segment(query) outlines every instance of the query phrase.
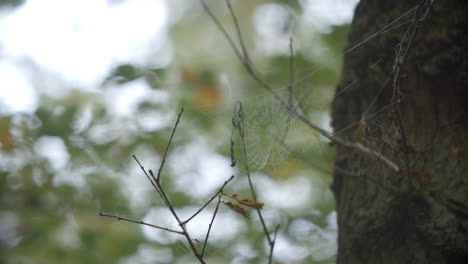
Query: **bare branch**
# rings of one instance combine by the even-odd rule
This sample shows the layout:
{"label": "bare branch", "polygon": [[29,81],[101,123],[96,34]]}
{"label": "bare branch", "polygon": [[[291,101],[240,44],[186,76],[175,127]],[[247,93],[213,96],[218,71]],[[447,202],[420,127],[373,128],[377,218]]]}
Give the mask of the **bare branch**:
{"label": "bare branch", "polygon": [[[218,196],[218,201],[216,205],[215,211],[214,211],[212,219],[209,225],[209,226],[205,239],[201,253],[201,257],[203,257],[209,237],[211,230],[213,224],[219,208],[220,202],[221,204],[221,199],[222,193],[219,193]],[[232,177],[229,179],[231,180],[234,178]],[[224,183],[227,184],[227,183],[228,182]],[[224,188],[224,185],[223,186]]]}
{"label": "bare branch", "polygon": [[227,5],[234,23],[241,47],[243,54],[244,58],[244,62],[250,65],[251,64],[250,60],[245,44],[243,37],[241,33],[240,26],[238,22],[237,18],[230,2],[230,0],[226,0]]}
{"label": "bare branch", "polygon": [[[304,157],[296,153],[285,144],[284,139],[279,138],[275,135],[273,135],[273,139],[279,144],[293,156],[301,160],[306,163],[310,166],[317,170],[321,171],[321,172],[329,175],[333,175],[333,171],[327,169],[319,165],[315,162]],[[352,176],[357,177],[362,176],[358,173],[352,173],[334,165],[332,166],[333,170],[338,171],[338,172],[348,176]]]}
{"label": "bare branch", "polygon": [[119,221],[121,220],[134,223],[148,226],[159,229],[174,233],[181,234],[179,235],[184,235],[184,233],[180,231],[178,231],[171,229],[154,225],[152,224],[147,223],[141,220],[135,220],[127,218],[121,216],[113,215],[105,213],[100,212],[99,215],[101,216],[114,218],[118,220]]}
{"label": "bare branch", "polygon": [[236,161],[234,157],[234,136],[235,126],[233,125],[231,132],[230,145],[230,149],[231,165],[229,166],[234,167],[236,166]]}
{"label": "bare branch", "polygon": [[193,253],[200,263],[205,263],[203,256],[209,236],[210,230],[218,210],[220,201],[218,201],[214,215],[207,234],[202,253],[200,254],[194,244],[192,239],[187,231],[185,224],[187,223],[197,215],[212,201],[217,197],[215,196],[221,196],[224,187],[235,178],[232,176],[227,180],[226,180],[217,193],[210,198],[203,206],[188,219],[182,222],[176,212],[174,207],[165,192],[163,187],[161,186],[160,177],[163,166],[174,135],[180,119],[183,109],[179,113],[170,138],[164,154],[162,162],[159,168],[157,178],[151,169],[147,171],[136,157],[134,154],[133,157],[138,164],[145,175],[151,183],[156,190],[163,201],[171,213],[178,223],[182,230],[183,231],[177,231],[156,226],[142,222],[116,216],[109,215],[100,213],[104,216],[114,217],[119,220],[124,220],[140,224],[144,224],[172,232],[176,232],[177,233],[185,236],[188,242]]}
{"label": "bare branch", "polygon": [[143,171],[145,175],[152,185],[159,195],[161,196],[160,191],[156,185],[156,179],[152,173],[150,178],[150,176],[144,167],[140,162],[135,155],[132,155],[132,156],[139,166],[142,171]]}
{"label": "bare branch", "polygon": [[[360,152],[378,159],[398,173],[400,170],[399,166],[394,162],[380,153],[363,145],[360,143],[352,142],[337,136],[323,129],[315,124],[302,114],[298,112],[296,108],[290,105],[274,91],[272,87],[256,72],[252,63],[246,60],[241,54],[235,45],[232,39],[203,0],[200,0],[205,10],[216,24],[216,25],[222,32],[230,44],[233,48],[236,55],[243,64],[249,74],[258,84],[271,93],[275,100],[285,107],[293,114],[312,129],[316,131],[333,142],[342,146],[352,148]],[[372,38],[379,34],[375,34],[368,38]],[[242,33],[238,31],[241,40]],[[239,28],[237,23],[235,28]],[[236,24],[237,19],[233,20]]]}
{"label": "bare branch", "polygon": [[205,2],[204,0],[199,0],[202,5],[204,9],[213,21],[221,31],[224,36],[227,40],[229,44],[233,50],[236,54],[236,56],[242,59],[243,57],[240,52],[232,38],[230,36],[224,28],[211,10]]}
{"label": "bare branch", "polygon": [[272,242],[270,245],[270,251],[268,264],[271,264],[272,262],[273,252],[276,240],[278,229],[279,231],[280,225],[278,224],[275,229]]}
{"label": "bare branch", "polygon": [[193,243],[193,240],[188,233],[184,223],[180,219],[168,197],[165,192],[160,183],[160,176],[165,163],[169,148],[170,148],[172,141],[174,135],[180,120],[180,118],[183,112],[183,107],[178,115],[176,122],[174,126],[169,140],[164,153],[162,161],[158,170],[157,178],[155,177],[153,171],[151,170],[146,171],[134,154],[133,157],[136,161],[148,179],[156,190],[163,201],[171,213],[178,223],[182,230],[181,234],[185,236],[188,242],[193,253],[200,263],[205,263],[202,256],[199,254],[197,249]]}
{"label": "bare branch", "polygon": [[161,173],[164,165],[166,161],[166,156],[167,158],[168,151],[172,142],[172,140],[178,125],[180,121],[181,116],[184,110],[182,107],[180,111],[178,114],[178,116],[176,122],[174,126],[169,140],[165,150],[161,164],[158,170],[158,175],[157,173],[156,181],[159,182],[160,180]]}

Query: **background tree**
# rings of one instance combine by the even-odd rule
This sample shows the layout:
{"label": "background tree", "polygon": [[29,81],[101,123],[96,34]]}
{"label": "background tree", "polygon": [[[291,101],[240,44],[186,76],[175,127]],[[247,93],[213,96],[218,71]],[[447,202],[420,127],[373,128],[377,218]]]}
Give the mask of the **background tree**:
{"label": "background tree", "polygon": [[[400,168],[399,172],[357,152],[338,145],[335,160],[335,166],[356,173],[357,177],[351,177],[335,169],[333,189],[337,203],[339,234],[338,263],[464,263],[468,257],[468,206],[467,163],[463,157],[468,146],[467,107],[468,62],[467,49],[468,9],[463,1],[363,1],[357,7],[349,36],[349,47],[353,47],[361,41],[386,25],[398,27],[401,21],[394,23],[408,9],[414,18],[411,27],[403,27],[381,35],[345,55],[343,76],[336,92],[342,94],[334,99],[332,115],[334,130],[347,138],[375,148],[397,163]],[[353,80],[358,80],[356,85],[344,90],[345,85]],[[359,128],[345,129],[351,124],[359,123]],[[386,111],[372,115],[385,107]]]}

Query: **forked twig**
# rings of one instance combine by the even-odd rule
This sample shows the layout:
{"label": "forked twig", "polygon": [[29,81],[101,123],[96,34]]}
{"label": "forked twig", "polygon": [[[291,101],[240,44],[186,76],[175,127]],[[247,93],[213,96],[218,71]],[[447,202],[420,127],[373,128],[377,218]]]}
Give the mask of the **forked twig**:
{"label": "forked twig", "polygon": [[[202,258],[203,257],[205,252],[206,247],[209,237],[211,230],[213,224],[219,208],[220,202],[221,204],[222,191],[221,189],[221,191],[218,195],[218,199],[215,210],[213,214],[212,219],[209,225],[208,231],[207,231],[205,239],[201,253]],[[232,176],[231,179],[233,178]]]}
{"label": "forked twig", "polygon": [[184,233],[183,232],[159,226],[147,223],[141,220],[135,220],[120,216],[104,213],[100,212],[99,215],[101,216],[114,218],[118,220],[119,221],[121,220],[134,223],[140,224],[163,230],[170,232],[175,233],[182,235],[184,235]]}
{"label": "forked twig", "polygon": [[[227,180],[224,183],[220,188],[204,205],[185,221],[181,221],[181,220],[169,198],[161,184],[160,179],[163,168],[176,130],[183,112],[182,108],[177,117],[176,123],[175,123],[169,140],[164,153],[162,161],[159,167],[157,176],[156,177],[151,169],[147,170],[144,167],[134,154],[133,157],[164,203],[176,220],[182,231],[179,231],[151,224],[141,221],[131,219],[124,217],[100,212],[99,216],[109,217],[138,224],[145,225],[185,236],[192,252],[200,263],[205,264],[203,257],[214,220],[218,211],[221,197],[224,188],[229,182],[233,180],[234,176],[232,176]],[[195,246],[192,239],[187,231],[186,224],[200,213],[209,204],[217,197],[218,196],[218,202],[207,232],[202,251],[201,254]]]}
{"label": "forked twig", "polygon": [[158,175],[157,173],[156,181],[159,182],[160,180],[161,172],[166,161],[167,154],[169,149],[172,142],[172,140],[178,125],[180,121],[181,116],[184,110],[182,107],[180,111],[178,114],[176,122],[171,133],[171,135],[165,150],[161,164],[158,170]]}
{"label": "forked twig", "polygon": [[238,21],[234,11],[230,2],[230,0],[226,0],[226,1],[229,11],[234,23],[241,47],[245,62],[248,64],[251,62],[246,48],[245,43],[243,39]]}
{"label": "forked twig", "polygon": [[[167,196],[159,181],[156,179],[154,184],[153,185],[160,196],[173,216],[175,218],[182,230],[183,235],[185,236],[188,243],[193,253],[200,263],[205,263],[205,262],[200,254],[199,254],[197,249],[193,243],[193,241],[188,232],[185,225],[183,224],[182,223],[177,213],[174,208],[174,207]],[[141,168],[145,175],[149,178],[148,175],[148,171],[149,173],[153,179],[155,179],[154,175],[152,171],[153,170],[146,171],[143,166],[140,165]],[[140,164],[140,163],[134,155],[135,160]],[[161,169],[161,165],[160,168],[158,169]]]}
{"label": "forked twig", "polygon": [[270,246],[269,262],[267,263],[272,263],[272,260],[273,252],[276,240],[278,229],[279,231],[280,225],[278,224],[275,229],[271,245]]}
{"label": "forked twig", "polygon": [[182,222],[182,224],[186,224],[187,223],[200,213],[203,209],[215,199],[218,195],[222,194],[223,191],[225,186],[231,181],[234,179],[234,175],[232,175],[228,180],[224,182],[224,183],[217,193],[214,194],[205,204],[190,217],[186,220]]}
{"label": "forked twig", "polygon": [[204,0],[200,0],[200,2],[202,5],[204,9],[213,21],[221,31],[224,36],[227,40],[229,44],[232,48],[234,52],[235,52],[237,57],[242,58],[242,55],[238,48],[233,40],[224,28],[211,10],[205,2]]}

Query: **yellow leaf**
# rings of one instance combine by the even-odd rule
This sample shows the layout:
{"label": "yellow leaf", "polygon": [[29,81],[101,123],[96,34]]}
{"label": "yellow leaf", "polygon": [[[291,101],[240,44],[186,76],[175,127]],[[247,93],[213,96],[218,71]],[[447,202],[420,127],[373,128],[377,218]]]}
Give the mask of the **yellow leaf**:
{"label": "yellow leaf", "polygon": [[230,202],[222,202],[232,210],[237,213],[242,215],[247,218],[249,218],[248,213],[241,207],[235,204],[233,204]]}
{"label": "yellow leaf", "polygon": [[252,199],[241,199],[237,198],[237,194],[229,195],[224,193],[222,194],[236,201],[240,204],[243,205],[256,209],[263,209],[264,203],[260,202],[258,202],[254,203]]}

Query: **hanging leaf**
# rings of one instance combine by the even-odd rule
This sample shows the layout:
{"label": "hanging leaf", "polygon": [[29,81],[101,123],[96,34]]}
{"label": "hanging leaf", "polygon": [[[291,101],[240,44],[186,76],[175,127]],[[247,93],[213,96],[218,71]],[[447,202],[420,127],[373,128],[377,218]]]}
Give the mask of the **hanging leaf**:
{"label": "hanging leaf", "polygon": [[250,207],[250,208],[259,209],[263,209],[264,203],[260,202],[255,202],[251,199],[241,199],[237,198],[237,194],[230,195],[223,193],[223,195],[228,197],[238,202],[239,204]]}
{"label": "hanging leaf", "polygon": [[238,205],[234,204],[230,202],[224,202],[224,201],[222,202],[232,210],[237,213],[242,215],[243,216],[247,218],[249,218],[249,216],[246,210]]}

